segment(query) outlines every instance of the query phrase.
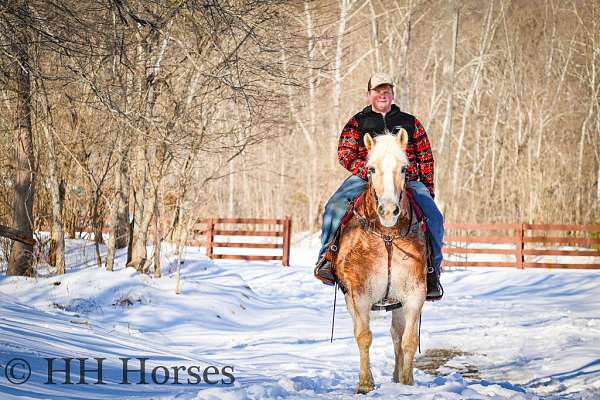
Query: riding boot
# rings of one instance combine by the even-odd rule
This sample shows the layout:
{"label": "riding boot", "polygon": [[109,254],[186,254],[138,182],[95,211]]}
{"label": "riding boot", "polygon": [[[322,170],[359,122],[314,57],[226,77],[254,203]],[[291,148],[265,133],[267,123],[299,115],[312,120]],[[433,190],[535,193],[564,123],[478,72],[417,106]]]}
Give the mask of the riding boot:
{"label": "riding boot", "polygon": [[427,290],[426,301],[436,301],[441,299],[444,293],[443,288],[439,280],[439,275],[433,267],[429,267],[427,273]]}
{"label": "riding boot", "polygon": [[322,257],[317,263],[314,272],[314,276],[318,279],[323,283],[332,287],[335,283],[335,277],[333,273],[332,268],[331,262],[324,257]]}

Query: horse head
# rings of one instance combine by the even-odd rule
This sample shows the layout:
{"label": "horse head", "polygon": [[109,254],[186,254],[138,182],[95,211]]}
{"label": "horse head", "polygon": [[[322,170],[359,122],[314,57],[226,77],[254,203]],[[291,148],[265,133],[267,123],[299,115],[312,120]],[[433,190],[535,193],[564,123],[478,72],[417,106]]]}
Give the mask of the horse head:
{"label": "horse head", "polygon": [[405,151],[408,141],[408,132],[401,127],[395,136],[388,132],[373,139],[367,132],[364,137],[364,141],[368,154],[367,165],[369,173],[369,188],[375,196],[376,204],[376,212],[381,224],[388,228],[394,226],[397,222],[402,210],[400,202],[405,185],[405,173],[409,162]]}

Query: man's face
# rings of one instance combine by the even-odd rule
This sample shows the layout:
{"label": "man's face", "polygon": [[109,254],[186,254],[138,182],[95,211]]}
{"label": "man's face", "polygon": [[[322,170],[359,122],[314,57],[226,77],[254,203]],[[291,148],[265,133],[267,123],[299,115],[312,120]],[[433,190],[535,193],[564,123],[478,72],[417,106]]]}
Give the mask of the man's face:
{"label": "man's face", "polygon": [[375,87],[368,91],[368,98],[374,112],[388,112],[394,100],[394,94],[393,87],[389,85],[386,84]]}

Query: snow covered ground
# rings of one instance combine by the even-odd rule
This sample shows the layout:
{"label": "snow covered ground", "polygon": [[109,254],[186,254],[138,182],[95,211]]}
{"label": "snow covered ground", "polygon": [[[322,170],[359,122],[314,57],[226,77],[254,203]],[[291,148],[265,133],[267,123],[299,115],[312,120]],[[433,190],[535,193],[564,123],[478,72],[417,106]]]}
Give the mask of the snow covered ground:
{"label": "snow covered ground", "polygon": [[[68,241],[68,274],[59,277],[43,270],[38,278],[0,277],[0,399],[159,399],[353,399],[358,372],[358,354],[343,299],[339,296],[334,343],[329,342],[334,291],[312,278],[312,265],[318,246],[314,240],[301,240],[292,248],[291,267],[285,268],[274,262],[210,261],[198,249],[188,248],[184,257],[182,294],[175,294],[176,282],[172,256],[165,264],[163,278],[157,279],[124,268],[125,253],[119,253],[116,272],[108,272],[95,268],[93,247],[85,241]],[[424,306],[420,354],[413,387],[390,383],[393,369],[393,348],[389,334],[390,315],[382,312],[372,314],[374,338],[370,359],[377,388],[365,397],[385,399],[600,399],[600,271],[483,269],[449,270],[442,275],[447,296],[440,302]],[[65,359],[70,356],[71,384],[65,384]],[[102,384],[98,384],[97,362],[93,358],[102,358]],[[52,384],[48,384],[48,358],[53,358]],[[139,384],[142,357],[147,384]],[[80,384],[80,360],[84,358],[84,384]],[[123,384],[124,362],[128,383]]]}

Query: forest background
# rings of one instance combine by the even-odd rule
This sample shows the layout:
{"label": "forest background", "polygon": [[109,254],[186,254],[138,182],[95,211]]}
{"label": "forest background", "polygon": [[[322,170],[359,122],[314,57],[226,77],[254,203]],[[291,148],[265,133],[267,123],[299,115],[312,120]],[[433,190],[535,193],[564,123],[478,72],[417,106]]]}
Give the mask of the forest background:
{"label": "forest background", "polygon": [[[331,0],[324,1],[248,0],[242,1],[0,0],[0,224],[12,227],[50,247],[49,261],[64,273],[64,238],[82,230],[111,230],[106,260],[97,260],[111,270],[115,249],[131,244],[130,260],[145,260],[149,232],[159,228],[154,243],[166,238],[184,243],[197,219],[216,216],[251,217],[291,217],[295,231],[317,231],[324,203],[348,173],[336,161],[338,135],[348,119],[366,105],[367,78],[375,71],[386,71],[396,79],[396,104],[422,121],[432,144],[436,165],[436,200],[448,222],[600,223],[600,4],[594,0]],[[1,239],[8,275],[30,274],[40,251],[28,244]],[[34,233],[41,230],[52,231],[48,240]],[[160,256],[153,255],[160,276]]]}

